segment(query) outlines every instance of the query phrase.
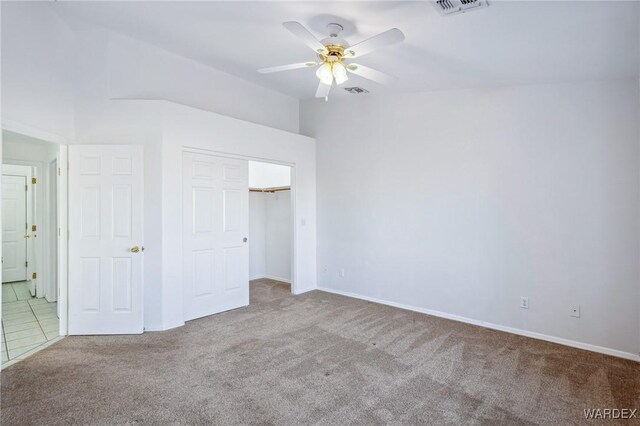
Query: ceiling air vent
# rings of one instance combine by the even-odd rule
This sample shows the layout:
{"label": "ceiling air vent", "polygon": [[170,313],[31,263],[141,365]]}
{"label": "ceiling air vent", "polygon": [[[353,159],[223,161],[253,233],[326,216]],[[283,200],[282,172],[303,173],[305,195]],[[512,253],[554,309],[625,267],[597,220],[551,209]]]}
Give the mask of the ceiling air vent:
{"label": "ceiling air vent", "polygon": [[364,94],[369,93],[369,91],[363,88],[359,87],[345,87],[344,90],[352,94]]}
{"label": "ceiling air vent", "polygon": [[464,13],[468,11],[486,7],[489,5],[487,0],[435,0],[434,5],[443,15],[447,15],[460,13]]}

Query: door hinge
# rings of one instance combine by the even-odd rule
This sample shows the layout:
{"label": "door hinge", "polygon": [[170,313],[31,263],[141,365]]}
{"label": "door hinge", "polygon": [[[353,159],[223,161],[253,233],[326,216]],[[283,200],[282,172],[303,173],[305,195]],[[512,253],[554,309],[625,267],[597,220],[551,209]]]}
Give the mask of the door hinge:
{"label": "door hinge", "polygon": [[32,225],[32,232],[36,232],[37,231],[37,227],[36,225]]}
{"label": "door hinge", "polygon": [[25,185],[25,191],[28,191],[28,185]]}
{"label": "door hinge", "polygon": [[37,178],[33,177],[32,179],[32,183],[34,186],[37,182]]}
{"label": "door hinge", "polygon": [[28,261],[25,261],[25,267],[28,267]]}
{"label": "door hinge", "polygon": [[32,274],[32,279],[37,279],[37,273],[35,272],[33,273]]}
{"label": "door hinge", "polygon": [[61,172],[60,168],[58,168],[58,176],[60,176]]}

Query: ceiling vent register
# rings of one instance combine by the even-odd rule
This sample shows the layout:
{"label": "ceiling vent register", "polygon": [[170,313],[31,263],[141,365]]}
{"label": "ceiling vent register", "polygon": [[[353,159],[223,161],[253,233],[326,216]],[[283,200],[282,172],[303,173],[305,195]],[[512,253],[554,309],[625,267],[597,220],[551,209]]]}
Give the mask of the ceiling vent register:
{"label": "ceiling vent register", "polygon": [[487,0],[435,0],[434,5],[438,11],[444,15],[449,15],[453,14],[464,13],[468,11],[487,7],[489,5]]}
{"label": "ceiling vent register", "polygon": [[363,88],[359,87],[345,87],[344,90],[352,94],[364,94],[369,93],[369,91]]}

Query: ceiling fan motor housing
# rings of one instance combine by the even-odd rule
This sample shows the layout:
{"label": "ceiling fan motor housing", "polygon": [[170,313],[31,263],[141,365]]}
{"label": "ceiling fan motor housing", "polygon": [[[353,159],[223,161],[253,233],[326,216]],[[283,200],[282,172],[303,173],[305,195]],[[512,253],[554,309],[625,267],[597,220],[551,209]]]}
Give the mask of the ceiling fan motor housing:
{"label": "ceiling fan motor housing", "polygon": [[330,38],[331,37],[336,37],[343,31],[344,27],[341,25],[337,23],[330,23],[326,26],[329,31]]}
{"label": "ceiling fan motor housing", "polygon": [[348,42],[342,38],[338,37],[343,28],[340,24],[334,23],[327,24],[327,28],[329,31],[330,37],[321,40],[321,42],[329,51],[329,55],[333,54],[334,55],[339,52],[342,56],[344,53],[344,49],[350,46]]}
{"label": "ceiling fan motor housing", "polygon": [[332,44],[336,42],[336,39],[330,39],[331,44],[325,44],[326,51],[318,54],[319,59],[320,59],[324,62],[332,62],[341,61],[345,55],[344,46],[340,44]]}

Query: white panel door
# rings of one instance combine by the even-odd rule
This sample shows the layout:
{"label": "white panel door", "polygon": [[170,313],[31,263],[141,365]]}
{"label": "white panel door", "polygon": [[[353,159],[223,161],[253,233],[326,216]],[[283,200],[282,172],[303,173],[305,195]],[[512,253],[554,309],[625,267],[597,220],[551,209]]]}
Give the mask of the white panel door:
{"label": "white panel door", "polygon": [[27,195],[27,180],[25,176],[2,175],[2,252],[3,256],[2,271],[2,282],[26,281],[27,277],[27,240],[24,236],[28,235],[26,211]]}
{"label": "white panel door", "polygon": [[249,305],[248,210],[248,161],[193,153],[183,153],[183,239],[184,303],[185,321],[244,306]]}
{"label": "white panel door", "polygon": [[143,333],[143,151],[141,146],[100,145],[71,145],[69,149],[69,209],[68,213],[69,231],[69,325],[69,334],[130,334]]}

